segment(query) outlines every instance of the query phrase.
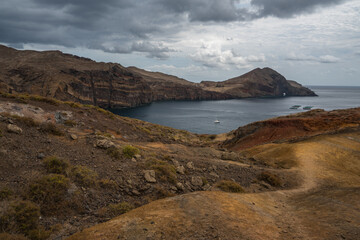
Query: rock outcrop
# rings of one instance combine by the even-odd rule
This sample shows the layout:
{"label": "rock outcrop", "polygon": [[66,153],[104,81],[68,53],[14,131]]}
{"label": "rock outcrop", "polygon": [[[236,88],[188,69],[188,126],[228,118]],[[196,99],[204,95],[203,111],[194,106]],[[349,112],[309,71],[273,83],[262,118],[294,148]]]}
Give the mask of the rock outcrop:
{"label": "rock outcrop", "polygon": [[214,100],[253,97],[281,97],[284,93],[288,96],[315,96],[314,92],[293,81],[288,81],[281,75],[270,68],[256,69],[239,77],[220,82],[207,82],[195,83],[173,76],[157,72],[151,72],[133,67],[125,68],[119,64],[111,63],[96,62],[89,59],[63,53],[59,51],[21,51],[0,45],[0,92],[34,94],[47,97],[51,97],[65,101],[72,101],[99,106],[105,108],[111,108],[132,107],[150,103],[154,101],[177,100]]}

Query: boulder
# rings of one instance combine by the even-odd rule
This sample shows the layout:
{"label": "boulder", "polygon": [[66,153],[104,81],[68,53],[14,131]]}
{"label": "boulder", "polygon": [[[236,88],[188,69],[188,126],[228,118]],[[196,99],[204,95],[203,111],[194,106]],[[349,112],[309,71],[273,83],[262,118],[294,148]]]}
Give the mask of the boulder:
{"label": "boulder", "polygon": [[183,166],[177,166],[176,168],[176,172],[183,175],[184,173],[185,175],[185,167]]}
{"label": "boulder", "polygon": [[115,147],[115,144],[111,141],[107,139],[99,139],[98,141],[97,139],[95,146],[96,144],[96,147],[104,149],[107,149],[111,147]]}
{"label": "boulder", "polygon": [[156,178],[155,171],[153,170],[145,170],[144,173],[144,177],[147,182],[152,183],[156,183],[156,179],[155,176]]}
{"label": "boulder", "polygon": [[186,165],[187,168],[190,169],[194,169],[194,167],[193,162],[188,162]]}
{"label": "boulder", "polygon": [[201,177],[197,176],[195,176],[191,178],[191,184],[194,186],[199,186],[199,187],[203,185],[203,181]]}
{"label": "boulder", "polygon": [[21,134],[22,133],[22,129],[14,124],[8,124],[7,127],[7,131],[11,133]]}

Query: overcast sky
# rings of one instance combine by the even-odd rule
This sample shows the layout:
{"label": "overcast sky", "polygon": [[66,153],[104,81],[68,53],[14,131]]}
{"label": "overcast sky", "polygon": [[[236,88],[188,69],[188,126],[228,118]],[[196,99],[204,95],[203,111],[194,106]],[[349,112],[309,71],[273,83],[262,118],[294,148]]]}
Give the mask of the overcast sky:
{"label": "overcast sky", "polygon": [[179,76],[191,81],[212,80],[219,81],[240,75],[257,67],[270,67],[278,71],[288,79],[292,79],[306,85],[360,85],[360,0],[2,0],[0,6],[0,43],[19,49],[27,49],[44,50],[55,49],[105,62],[116,62],[126,66],[135,66],[153,71],[158,71]]}

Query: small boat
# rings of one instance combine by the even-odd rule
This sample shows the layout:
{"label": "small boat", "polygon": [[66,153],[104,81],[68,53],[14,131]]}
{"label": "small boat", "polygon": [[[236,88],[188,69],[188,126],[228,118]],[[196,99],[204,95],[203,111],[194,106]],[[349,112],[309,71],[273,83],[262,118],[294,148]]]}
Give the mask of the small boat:
{"label": "small boat", "polygon": [[291,109],[297,109],[301,107],[301,105],[293,105],[293,106],[289,108]]}
{"label": "small boat", "polygon": [[220,121],[216,119],[214,122],[216,124],[220,123]]}
{"label": "small boat", "polygon": [[312,106],[306,106],[302,108],[305,110],[310,110],[314,107]]}

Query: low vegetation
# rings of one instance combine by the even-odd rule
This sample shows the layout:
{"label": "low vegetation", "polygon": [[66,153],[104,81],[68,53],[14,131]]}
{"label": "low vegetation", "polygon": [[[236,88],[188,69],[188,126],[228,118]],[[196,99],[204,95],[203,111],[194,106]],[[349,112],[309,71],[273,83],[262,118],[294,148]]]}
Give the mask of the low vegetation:
{"label": "low vegetation", "polygon": [[135,207],[131,204],[127,202],[120,202],[122,203],[112,204],[108,205],[108,206],[103,208],[99,210],[100,215],[103,215],[101,216],[112,218],[125,213],[128,212],[134,208]]}
{"label": "low vegetation", "polygon": [[41,207],[42,212],[48,212],[46,213],[52,212],[55,210],[59,210],[58,208],[60,203],[65,199],[68,187],[69,187],[70,180],[64,176],[59,174],[50,174],[42,177],[31,184],[29,188],[28,195],[29,199],[39,204]]}
{"label": "low vegetation", "polygon": [[55,156],[52,156],[45,158],[44,163],[46,169],[48,173],[61,174],[67,175],[66,174],[67,170],[69,166],[69,162],[65,160],[59,158]]}
{"label": "low vegetation", "polygon": [[44,123],[40,125],[40,131],[45,132],[43,133],[47,133],[57,136],[63,136],[64,134],[64,132],[60,129],[53,123],[47,122],[49,123]]}
{"label": "low vegetation", "polygon": [[242,193],[245,192],[245,191],[241,185],[233,181],[229,180],[221,180],[217,185],[217,187],[223,191],[228,192],[238,193]]}
{"label": "low vegetation", "polygon": [[2,188],[0,191],[0,201],[7,200],[13,195],[13,192],[9,189],[5,187],[6,188]]}
{"label": "low vegetation", "polygon": [[120,159],[122,156],[122,154],[118,148],[114,147],[109,147],[111,148],[107,149],[106,153],[110,156],[115,159]]}
{"label": "low vegetation", "polygon": [[135,155],[140,153],[139,149],[135,147],[130,145],[127,145],[123,147],[122,152],[125,157],[130,159],[134,157]]}
{"label": "low vegetation", "polygon": [[160,181],[165,182],[169,182],[173,184],[177,183],[176,182],[176,170],[174,166],[165,161],[154,159],[152,159],[146,162],[146,167],[156,171],[156,177],[159,178]]}
{"label": "low vegetation", "polygon": [[77,165],[77,166],[72,167],[70,171],[70,175],[71,179],[78,184],[83,187],[89,187],[96,186],[97,184],[97,180],[98,176],[97,173],[90,169],[84,166]]}
{"label": "low vegetation", "polygon": [[276,175],[270,172],[266,171],[260,173],[257,178],[262,181],[266,182],[272,186],[276,187],[280,187],[282,184],[282,182],[280,178]]}

